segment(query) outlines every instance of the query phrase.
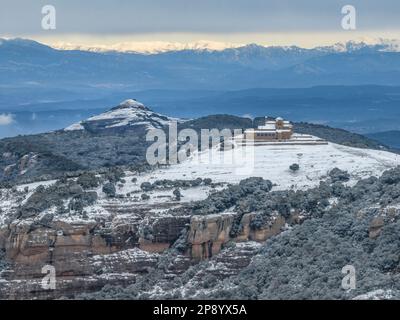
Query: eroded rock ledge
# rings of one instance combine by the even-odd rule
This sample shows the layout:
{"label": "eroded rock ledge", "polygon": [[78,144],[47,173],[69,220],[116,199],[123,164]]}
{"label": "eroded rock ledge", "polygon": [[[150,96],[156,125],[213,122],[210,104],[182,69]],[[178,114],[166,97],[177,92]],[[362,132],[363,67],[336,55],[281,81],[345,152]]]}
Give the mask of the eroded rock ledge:
{"label": "eroded rock ledge", "polygon": [[251,227],[252,220],[257,216],[252,213],[244,214],[240,221],[241,231],[236,235],[232,236],[231,231],[237,214],[231,213],[224,214],[217,214],[202,216],[194,216],[191,218],[189,231],[187,239],[190,248],[188,253],[192,259],[197,260],[207,259],[219,253],[223,246],[230,241],[235,241],[239,242],[246,241],[255,241],[262,242],[270,237],[280,233],[286,222],[282,216],[278,215],[272,216],[268,223],[257,229]]}
{"label": "eroded rock ledge", "polygon": [[[98,290],[106,284],[121,284],[126,285],[135,281],[135,275],[145,273],[156,265],[159,254],[171,247],[182,234],[182,230],[186,229],[186,251],[182,254],[187,258],[185,263],[180,267],[183,271],[191,264],[218,254],[229,241],[241,242],[250,240],[263,241],[279,232],[285,224],[285,219],[278,215],[273,216],[268,223],[256,230],[250,226],[255,214],[245,214],[240,218],[241,231],[233,237],[231,231],[239,216],[235,213],[224,213],[201,216],[172,216],[160,217],[151,222],[116,218],[108,224],[94,222],[73,222],[53,221],[45,226],[17,220],[0,231],[0,245],[5,250],[7,260],[10,264],[9,268],[3,273],[0,297],[9,299],[28,298],[56,298],[72,296],[77,292]],[[57,280],[57,289],[50,293],[41,288],[41,281],[45,275],[41,272],[44,265],[51,265],[55,267]],[[149,232],[150,236],[143,232],[144,223]]]}

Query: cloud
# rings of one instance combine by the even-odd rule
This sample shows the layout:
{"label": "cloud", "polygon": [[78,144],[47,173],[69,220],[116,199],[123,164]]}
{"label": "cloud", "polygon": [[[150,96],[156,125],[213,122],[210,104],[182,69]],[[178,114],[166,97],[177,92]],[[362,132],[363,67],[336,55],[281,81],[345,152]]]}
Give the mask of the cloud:
{"label": "cloud", "polygon": [[0,115],[0,126],[3,126],[8,125],[14,122],[14,116],[11,114],[7,114],[3,113],[1,114]]}

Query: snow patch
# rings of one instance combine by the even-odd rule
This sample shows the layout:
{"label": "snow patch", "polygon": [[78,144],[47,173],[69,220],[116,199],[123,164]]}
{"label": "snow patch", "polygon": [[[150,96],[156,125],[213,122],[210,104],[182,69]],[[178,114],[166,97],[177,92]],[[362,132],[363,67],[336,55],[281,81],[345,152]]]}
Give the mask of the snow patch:
{"label": "snow patch", "polygon": [[[271,180],[275,185],[273,190],[308,188],[317,186],[321,180],[326,179],[329,171],[336,167],[342,170],[348,171],[351,177],[349,185],[356,183],[360,179],[375,176],[380,176],[382,172],[400,165],[400,155],[389,152],[367,149],[362,149],[344,146],[332,143],[321,145],[261,145],[251,148],[238,146],[232,150],[221,152],[216,148],[204,151],[203,159],[217,161],[198,161],[198,157],[190,158],[186,161],[169,167],[156,170],[146,175],[138,176],[137,186],[143,182],[167,179],[172,180],[180,179],[211,178],[214,183],[230,183],[235,184],[248,177],[260,177]],[[234,159],[248,159],[251,170],[238,173],[238,167],[243,163]],[[294,173],[288,167],[294,163],[299,164],[300,169]],[[222,157],[231,161],[218,161]],[[243,152],[253,153],[243,157]]]}

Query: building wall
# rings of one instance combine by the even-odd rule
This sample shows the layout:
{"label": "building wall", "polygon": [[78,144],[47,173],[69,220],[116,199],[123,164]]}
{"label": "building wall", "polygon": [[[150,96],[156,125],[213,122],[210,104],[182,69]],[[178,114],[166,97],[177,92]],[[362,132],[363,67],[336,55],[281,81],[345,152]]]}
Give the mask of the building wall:
{"label": "building wall", "polygon": [[285,140],[290,139],[292,135],[292,132],[280,132],[272,134],[260,133],[252,132],[247,132],[245,136],[246,139],[252,139],[256,141],[266,141]]}
{"label": "building wall", "polygon": [[260,140],[265,141],[272,141],[277,139],[277,137],[274,133],[274,135],[261,135],[254,132],[250,133],[246,133],[246,139]]}
{"label": "building wall", "polygon": [[290,139],[292,135],[292,132],[282,132],[278,133],[278,139]]}

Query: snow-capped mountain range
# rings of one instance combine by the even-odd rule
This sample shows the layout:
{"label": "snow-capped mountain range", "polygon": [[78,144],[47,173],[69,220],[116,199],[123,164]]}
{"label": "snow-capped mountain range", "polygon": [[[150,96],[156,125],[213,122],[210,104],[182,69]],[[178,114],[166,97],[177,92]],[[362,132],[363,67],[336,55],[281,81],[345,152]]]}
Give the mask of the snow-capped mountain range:
{"label": "snow-capped mountain range", "polygon": [[65,131],[84,130],[86,126],[96,127],[96,129],[108,129],[129,126],[144,126],[148,129],[159,128],[166,126],[172,122],[182,122],[185,120],[165,116],[152,111],[141,103],[133,99],[127,99],[119,104],[118,106],[114,107],[108,111],[98,115],[91,117],[86,120],[71,125],[64,129]]}
{"label": "snow-capped mountain range", "polygon": [[106,52],[110,51],[125,52],[131,52],[147,54],[153,54],[171,51],[192,50],[199,50],[218,51],[230,48],[235,48],[244,46],[244,44],[237,44],[223,42],[200,40],[200,41],[185,43],[161,41],[147,41],[125,42],[116,43],[108,45],[101,44],[93,45],[77,44],[65,42],[57,42],[51,45],[53,48],[61,50],[78,50],[96,52]]}
{"label": "snow-capped mountain range", "polygon": [[101,89],[129,88],[135,91],[155,89],[204,90],[235,90],[252,88],[303,87],[323,85],[363,85],[367,84],[386,85],[400,85],[400,65],[399,40],[385,40],[362,42],[351,42],[309,49],[296,46],[268,46],[253,44],[235,47],[222,45],[218,48],[207,43],[177,48],[173,46],[166,50],[152,54],[146,54],[134,51],[124,52],[117,48],[113,51],[99,52],[76,50],[60,50],[31,40],[19,39],[10,39],[1,41],[0,48],[0,83],[8,86],[39,85],[50,88],[59,87],[63,90],[76,88]]}
{"label": "snow-capped mountain range", "polygon": [[[123,42],[106,45],[102,44],[89,45],[64,42],[57,42],[50,45],[54,48],[61,50],[78,50],[96,52],[108,52],[112,51],[150,54],[165,53],[163,52],[188,50],[195,51],[222,51],[226,49],[231,49],[247,47],[255,47],[270,48],[279,47],[288,50],[300,49],[300,47],[294,46],[278,46],[250,43],[251,44],[236,43],[220,42],[216,41],[200,40],[200,41],[184,43],[178,42],[156,41],[139,41]],[[316,47],[317,50],[339,52],[347,52],[361,49],[370,46],[382,46],[382,51],[400,52],[400,40],[379,38],[367,39],[364,38],[359,40],[344,42],[339,42],[329,46],[324,46]]]}

